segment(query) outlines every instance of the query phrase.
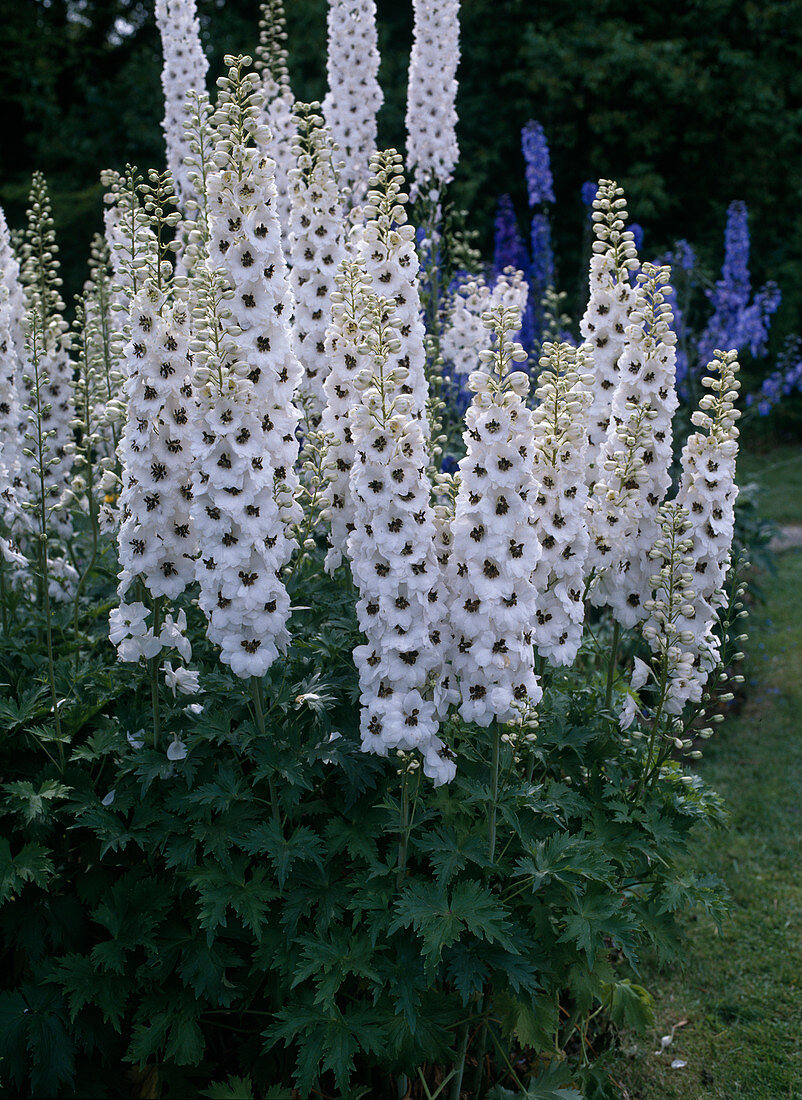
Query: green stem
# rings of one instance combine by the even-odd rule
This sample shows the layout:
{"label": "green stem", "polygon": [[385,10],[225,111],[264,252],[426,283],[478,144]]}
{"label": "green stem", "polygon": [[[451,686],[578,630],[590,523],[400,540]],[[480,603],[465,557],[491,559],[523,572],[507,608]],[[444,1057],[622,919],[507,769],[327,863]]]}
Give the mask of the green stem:
{"label": "green stem", "polygon": [[[250,688],[256,719],[257,727],[262,738],[266,738],[266,726],[262,698],[262,686],[260,678],[253,676],[250,681]],[[271,803],[272,816],[276,823],[280,825],[280,816],[278,800],[273,777],[269,776],[268,781]]]}
{"label": "green stem", "polygon": [[4,636],[8,636],[8,619],[6,602],[7,598],[5,571],[5,561],[0,553],[0,612],[2,616],[2,627]]}
{"label": "green stem", "polygon": [[490,863],[494,862],[496,843],[497,810],[499,781],[500,740],[501,736],[499,722],[493,722],[493,750],[491,770],[491,784],[492,798],[489,815],[488,830]]}
{"label": "green stem", "polygon": [[[154,749],[158,750],[160,745],[161,726],[160,721],[159,686],[159,660],[158,655],[149,660],[150,671],[151,697],[153,723]],[[155,637],[159,635],[161,627],[160,615],[161,611],[161,597],[154,599],[153,608],[153,629]]]}
{"label": "green stem", "polygon": [[450,1096],[450,1100],[460,1100],[463,1079],[469,1039],[469,1023],[467,1019],[462,1026],[459,1047],[458,1061],[456,1067],[456,1073],[451,1085]]}
{"label": "green stem", "polygon": [[402,781],[400,809],[398,862],[397,871],[397,885],[399,889],[405,875],[410,828],[409,813],[409,773],[405,768]]}
{"label": "green stem", "polygon": [[612,699],[613,685],[617,663],[620,635],[620,626],[618,622],[614,622],[613,637],[608,665],[605,698],[605,709],[610,710]]}

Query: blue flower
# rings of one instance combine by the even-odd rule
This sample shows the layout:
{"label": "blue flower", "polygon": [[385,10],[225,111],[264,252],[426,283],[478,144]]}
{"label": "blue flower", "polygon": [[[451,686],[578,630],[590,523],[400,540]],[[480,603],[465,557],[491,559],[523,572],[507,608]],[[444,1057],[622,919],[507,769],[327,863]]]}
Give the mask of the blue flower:
{"label": "blue flower", "polygon": [[581,188],[581,195],[583,204],[590,208],[597,195],[598,185],[595,181],[586,181]]}
{"label": "blue flower", "polygon": [[526,166],[526,181],[530,208],[545,202],[553,203],[555,200],[548,145],[542,125],[535,121],[529,121],[521,130],[521,143]]}

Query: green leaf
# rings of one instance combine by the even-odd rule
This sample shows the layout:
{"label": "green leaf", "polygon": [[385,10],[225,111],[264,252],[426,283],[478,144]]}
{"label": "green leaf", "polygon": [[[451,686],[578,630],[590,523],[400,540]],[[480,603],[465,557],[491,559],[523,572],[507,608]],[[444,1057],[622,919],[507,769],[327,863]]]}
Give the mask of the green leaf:
{"label": "green leaf", "polygon": [[653,1001],[652,997],[645,988],[626,979],[613,983],[603,983],[603,1003],[608,1010],[612,1023],[619,1027],[628,1026],[641,1033],[653,1027],[655,1023]]}
{"label": "green leaf", "polygon": [[[253,1100],[254,1096],[253,1084],[250,1077],[238,1077],[230,1075],[225,1082],[216,1083],[208,1089],[202,1091],[200,1095],[206,1097],[210,1100]],[[270,1098],[285,1100],[290,1100],[292,1095],[291,1091],[270,1089],[265,1095],[265,1099]]]}
{"label": "green leaf", "polygon": [[26,824],[44,820],[50,811],[54,801],[65,798],[69,793],[71,788],[53,779],[44,780],[38,791],[30,781],[19,781],[2,785],[9,799],[8,811],[22,816]]}

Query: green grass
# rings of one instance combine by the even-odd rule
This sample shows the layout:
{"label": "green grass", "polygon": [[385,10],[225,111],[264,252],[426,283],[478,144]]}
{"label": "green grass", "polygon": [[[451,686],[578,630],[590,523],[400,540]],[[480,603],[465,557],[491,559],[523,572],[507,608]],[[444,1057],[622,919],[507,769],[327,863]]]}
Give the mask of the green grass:
{"label": "green grass", "polygon": [[[748,700],[741,713],[728,718],[708,745],[700,770],[724,798],[732,819],[729,831],[699,837],[698,863],[723,878],[732,894],[732,910],[719,935],[711,921],[689,914],[682,923],[687,945],[683,967],[665,973],[647,967],[641,979],[655,994],[657,1030],[645,1039],[623,1036],[623,1051],[612,1074],[630,1100],[776,1100],[802,1097],[802,548],[779,555],[776,576],[765,579],[766,602],[755,610],[749,629]],[[802,523],[802,450],[788,448],[770,455],[748,458],[745,466],[765,486],[764,511],[779,523]],[[684,1019],[688,1023],[676,1028],[673,1044],[658,1058],[659,1038]],[[688,1062],[685,1068],[670,1069],[672,1058]]]}
{"label": "green grass", "polygon": [[802,445],[789,444],[763,453],[744,451],[739,458],[739,479],[743,485],[753,480],[759,487],[759,507],[762,514],[780,524],[802,524]]}

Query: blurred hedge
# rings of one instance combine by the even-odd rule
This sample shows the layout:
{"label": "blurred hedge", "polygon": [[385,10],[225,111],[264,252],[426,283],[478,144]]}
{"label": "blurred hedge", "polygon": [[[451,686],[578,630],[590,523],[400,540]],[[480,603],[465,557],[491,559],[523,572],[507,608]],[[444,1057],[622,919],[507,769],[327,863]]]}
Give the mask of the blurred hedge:
{"label": "blurred hedge", "polygon": [[[459,106],[462,158],[454,193],[489,249],[496,197],[509,190],[522,213],[525,205],[519,130],[530,116],[543,122],[551,144],[557,195],[555,231],[564,288],[576,287],[584,216],[578,191],[584,180],[609,174],[628,190],[633,217],[646,227],[645,253],[654,255],[678,235],[694,241],[713,278],[720,263],[725,207],[732,198],[743,198],[751,210],[754,281],[777,278],[785,295],[776,333],[799,328],[802,298],[802,0],[694,0],[651,8],[629,0],[583,0],[583,4],[534,4],[529,0],[463,0]],[[89,233],[100,224],[98,171],[106,166],[158,164],[162,158],[159,36],[153,22],[153,0],[3,0],[0,57],[6,108],[0,121],[0,198],[13,225],[21,224],[28,178],[35,167],[43,168],[52,183],[69,293],[81,284]],[[380,120],[380,142],[403,147],[406,70],[411,34],[411,0],[378,0],[385,101]],[[321,98],[325,90],[325,0],[287,0],[291,75],[296,96]],[[254,50],[258,12],[257,0],[199,0],[205,44],[216,76],[224,53]]]}

